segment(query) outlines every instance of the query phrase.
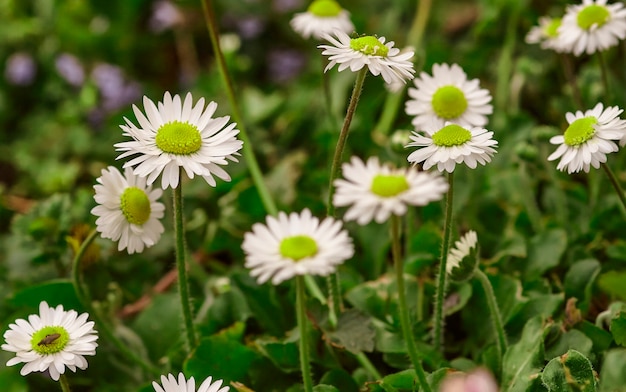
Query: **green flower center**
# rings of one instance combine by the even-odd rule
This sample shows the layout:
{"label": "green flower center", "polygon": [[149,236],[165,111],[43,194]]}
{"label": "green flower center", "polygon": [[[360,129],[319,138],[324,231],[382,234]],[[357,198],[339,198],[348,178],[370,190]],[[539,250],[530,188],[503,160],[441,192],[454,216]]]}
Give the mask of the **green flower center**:
{"label": "green flower center", "polygon": [[462,145],[471,140],[471,132],[468,130],[458,125],[454,124],[451,124],[444,127],[440,130],[435,133],[432,137],[433,141],[437,146],[444,147],[450,147],[455,146]]}
{"label": "green flower center", "polygon": [[318,253],[317,242],[310,237],[305,235],[296,235],[298,236],[287,237],[282,240],[280,244],[280,252],[282,256],[297,261],[307,257],[313,256]]}
{"label": "green flower center", "polygon": [[409,189],[409,185],[405,177],[401,175],[376,175],[373,180],[371,186],[371,191],[375,194],[382,197],[391,197],[396,196],[408,190]]}
{"label": "green flower center", "polygon": [[351,39],[350,44],[350,48],[356,51],[362,52],[367,55],[376,56],[386,57],[388,53],[389,49],[383,44],[374,36],[362,36],[364,37],[355,38]]}
{"label": "green flower center", "polygon": [[33,350],[42,355],[53,354],[62,351],[69,341],[70,337],[66,329],[60,326],[46,326],[33,334],[30,342]]}
{"label": "green flower center", "polygon": [[545,26],[543,31],[546,36],[549,37],[554,38],[558,36],[558,29],[561,25],[561,19],[559,18],[554,18]]}
{"label": "green flower center", "polygon": [[572,146],[577,146],[582,144],[586,142],[592,138],[595,133],[594,125],[597,124],[597,120],[593,115],[588,117],[580,118],[571,123],[564,133],[564,140],[567,145]]}
{"label": "green flower center", "polygon": [[129,223],[137,225],[142,225],[149,219],[151,212],[150,201],[145,192],[137,187],[129,187],[125,189],[120,198],[120,207],[124,216]]}
{"label": "green flower center", "polygon": [[453,119],[458,117],[464,113],[467,108],[468,104],[464,94],[460,89],[449,84],[448,86],[444,86],[438,89],[433,96],[432,101],[432,106],[434,111],[440,118],[447,119]]}
{"label": "green flower center", "polygon": [[599,27],[605,24],[610,18],[610,14],[608,10],[605,6],[593,4],[586,7],[579,12],[577,16],[577,23],[579,27],[583,29],[588,30],[595,25]]}
{"label": "green flower center", "polygon": [[312,14],[319,17],[335,17],[339,15],[342,10],[341,6],[337,2],[333,0],[316,0],[309,6],[307,11]]}
{"label": "green flower center", "polygon": [[178,121],[174,121],[163,125],[158,129],[156,136],[156,144],[158,148],[164,152],[179,155],[189,155],[198,151],[202,145],[202,139],[198,128],[191,124]]}

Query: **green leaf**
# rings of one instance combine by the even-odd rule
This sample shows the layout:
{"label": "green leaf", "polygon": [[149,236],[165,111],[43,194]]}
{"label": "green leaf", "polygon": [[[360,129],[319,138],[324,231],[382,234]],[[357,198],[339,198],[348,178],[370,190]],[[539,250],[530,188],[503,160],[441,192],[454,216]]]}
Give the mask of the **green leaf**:
{"label": "green leaf", "polygon": [[41,301],[46,301],[51,306],[55,306],[60,304],[64,305],[64,310],[70,310],[85,311],[76,295],[73,284],[68,280],[60,279],[58,280],[53,280],[40,284],[28,287],[16,293],[11,300],[12,305],[16,307],[29,307],[37,309]]}
{"label": "green leaf", "polygon": [[408,369],[403,371],[386,376],[381,380],[380,379],[379,384],[385,392],[407,391],[416,391],[418,383],[417,376],[414,369]]}
{"label": "green leaf", "polygon": [[457,289],[450,292],[446,299],[446,303],[444,308],[444,312],[445,316],[448,316],[459,311],[464,308],[470,299],[472,295],[472,285],[468,283],[464,283],[459,285]]}
{"label": "green leaf", "polygon": [[615,296],[621,300],[626,301],[626,286],[624,283],[626,280],[626,271],[617,271],[613,270],[607,272],[600,275],[598,279],[598,287],[607,294]]}
{"label": "green leaf", "polygon": [[556,342],[552,347],[546,347],[545,359],[548,359],[563,355],[570,349],[573,349],[586,356],[590,355],[593,345],[592,340],[582,332],[576,329],[572,329],[564,333],[560,334]]}
{"label": "green leaf", "polygon": [[588,259],[579,261],[572,265],[565,275],[564,286],[565,297],[568,298],[574,297],[579,300],[577,306],[585,314],[587,310],[591,299],[593,285],[601,269],[600,263],[594,259]]}
{"label": "green leaf", "polygon": [[[181,317],[180,304],[180,300],[177,294],[173,293],[160,294],[153,297],[151,303],[138,315],[133,324],[133,329],[141,338],[149,352],[150,357],[157,360],[165,356],[169,349],[173,345],[179,342],[181,335],[180,327],[182,322]],[[174,322],[155,322],[155,320],[177,320]]]}
{"label": "green leaf", "polygon": [[544,369],[541,377],[544,384],[550,392],[596,392],[597,383],[591,363],[587,357],[575,350],[569,350],[566,354],[552,359]]}
{"label": "green leaf", "polygon": [[531,384],[531,375],[538,372],[541,368],[543,364],[543,341],[547,328],[543,324],[541,317],[534,317],[528,321],[524,327],[520,341],[508,348],[503,359],[503,373],[502,392],[525,392]]}
{"label": "green leaf", "polygon": [[567,234],[565,230],[561,229],[550,229],[545,232],[540,233],[529,240],[528,257],[526,262],[525,277],[528,279],[533,279],[539,277],[549,269],[558,265],[559,261],[565,250],[567,245]]}
{"label": "green leaf", "polygon": [[289,341],[285,342],[275,341],[266,341],[261,339],[255,340],[255,343],[260,352],[273,362],[277,367],[286,372],[294,372],[299,371],[300,367],[299,362],[299,348],[297,342]]}
{"label": "green leaf", "polygon": [[333,343],[355,354],[362,352],[373,352],[375,343],[375,331],[370,318],[363,313],[356,309],[350,309],[340,315],[336,330],[327,332],[327,335]]}
{"label": "green leaf", "polygon": [[610,350],[607,352],[604,360],[600,374],[600,392],[626,392],[626,373],[624,370],[624,364],[626,364],[626,349],[619,348]]}
{"label": "green leaf", "polygon": [[359,392],[359,387],[349,373],[342,369],[331,369],[322,376],[319,386],[324,385],[332,386],[335,390],[343,392]]}
{"label": "green leaf", "polygon": [[333,386],[320,384],[313,387],[313,391],[318,392],[340,392],[340,390]]}
{"label": "green leaf", "polygon": [[3,392],[28,392],[29,388],[27,383],[25,377],[20,375],[19,369],[3,366],[0,370],[0,383]]}
{"label": "green leaf", "polygon": [[621,312],[611,320],[610,327],[610,331],[616,343],[621,346],[626,346],[626,312]]}
{"label": "green leaf", "polygon": [[586,320],[584,320],[575,326],[576,330],[578,330],[585,334],[593,343],[593,347],[595,352],[602,352],[608,349],[612,343],[613,339],[612,335],[607,331],[593,324]]}

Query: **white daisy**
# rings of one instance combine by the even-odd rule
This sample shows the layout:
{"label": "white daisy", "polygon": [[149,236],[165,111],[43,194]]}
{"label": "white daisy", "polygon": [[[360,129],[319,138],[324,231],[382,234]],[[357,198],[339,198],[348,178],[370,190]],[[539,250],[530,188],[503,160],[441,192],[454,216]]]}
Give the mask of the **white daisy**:
{"label": "white daisy", "polygon": [[461,67],[456,64],[434,64],[432,77],[423,71],[414,81],[416,88],[408,88],[408,95],[412,98],[405,103],[405,110],[408,115],[413,115],[412,124],[419,130],[428,124],[434,119],[449,121],[468,126],[483,126],[487,124],[487,115],[492,114],[493,108],[489,103],[492,99],[488,90],[480,88],[479,79],[467,80],[467,76]]}
{"label": "white daisy", "polygon": [[126,124],[121,126],[125,136],[133,137],[133,141],[114,144],[118,151],[124,152],[116,158],[121,159],[137,154],[138,156],[125,163],[124,167],[134,167],[134,174],[147,178],[147,182],[150,186],[162,172],[162,189],[169,187],[176,188],[179,182],[179,168],[183,168],[190,179],[199,174],[212,186],[217,185],[213,175],[230,182],[230,175],[219,166],[228,164],[227,160],[238,161],[235,157],[242,146],[242,142],[235,137],[240,132],[235,128],[236,124],[232,123],[227,126],[229,116],[212,118],[218,104],[210,101],[205,110],[203,97],[192,107],[192,97],[189,92],[184,101],[177,94],[172,98],[169,92],[165,92],[163,101],[155,105],[153,101],[144,96],[145,115],[133,104],[133,108],[139,127],[125,118]]}
{"label": "white daisy", "polygon": [[492,138],[493,132],[480,127],[466,127],[448,122],[441,125],[441,122],[434,121],[424,128],[424,136],[414,131],[410,139],[414,141],[405,147],[421,147],[408,156],[408,161],[414,164],[423,162],[423,168],[427,170],[436,164],[439,171],[453,172],[456,164],[463,163],[474,170],[478,163],[485,165],[496,152],[495,147],[498,142]]}
{"label": "white daisy", "polygon": [[94,186],[95,192],[94,199],[99,204],[90,211],[98,217],[96,223],[98,232],[102,233],[102,237],[118,242],[118,250],[127,249],[128,253],[142,252],[144,247],[149,247],[157,243],[164,229],[160,221],[164,214],[165,205],[157,201],[161,196],[163,191],[146,185],[146,178],[139,177],[134,175],[131,168],[126,168],[123,177],[117,168],[110,166],[102,171],[102,175],[96,180],[98,184]]}
{"label": "white daisy", "polygon": [[333,200],[333,204],[338,207],[350,206],[344,217],[345,221],[356,220],[359,225],[365,225],[373,219],[379,223],[386,221],[391,214],[402,216],[407,212],[407,205],[422,206],[436,200],[440,200],[447,191],[448,187],[447,181],[438,174],[426,172],[419,172],[415,167],[394,169],[386,165],[381,165],[377,157],[371,157],[365,164],[360,158],[353,156],[350,162],[342,165],[344,179],[338,179],[333,182],[336,188]]}
{"label": "white daisy", "polygon": [[615,3],[608,5],[606,0],[583,0],[582,4],[569,6],[558,30],[561,45],[565,50],[578,56],[585,52],[589,54],[605,50],[616,45],[626,37],[626,11],[622,2]]}
{"label": "white daisy", "polygon": [[[193,377],[190,377],[187,381],[183,373],[179,373],[178,380],[171,374],[161,376],[161,386],[156,382],[152,382],[153,387],[156,392],[196,392],[195,387],[195,381]],[[229,392],[230,388],[227,386],[222,387],[223,380],[217,380],[212,383],[212,377],[208,377],[200,386],[197,392]]]}
{"label": "white daisy", "polygon": [[5,364],[11,366],[21,363],[25,364],[20,371],[20,375],[26,375],[32,372],[49,372],[51,378],[56,381],[64,373],[66,367],[75,373],[77,368],[84,370],[89,366],[84,356],[95,355],[97,335],[97,331],[93,330],[94,321],[87,321],[88,313],[79,314],[74,310],[64,311],[63,306],[59,305],[55,308],[50,308],[46,302],[42,301],[39,306],[39,314],[30,314],[27,319],[17,319],[4,334],[5,343],[1,348],[6,351],[13,352],[17,355]]}
{"label": "white daisy", "polygon": [[446,267],[446,271],[449,275],[454,268],[460,267],[462,260],[468,256],[477,246],[477,235],[475,231],[471,230],[462,237],[457,241],[455,243],[454,247],[450,249],[447,261]]}
{"label": "white daisy", "polygon": [[551,49],[557,52],[563,52],[564,50],[562,42],[559,38],[559,34],[558,30],[561,25],[562,19],[558,18],[546,17],[539,17],[539,26],[533,26],[525,37],[525,42],[531,44],[540,44],[542,49]]}
{"label": "white daisy", "polygon": [[566,112],[566,119],[569,125],[564,134],[552,137],[549,142],[559,146],[556,151],[549,156],[547,160],[551,161],[562,158],[556,168],[563,171],[567,168],[568,173],[583,171],[589,172],[590,166],[597,168],[607,160],[606,154],[618,151],[618,145],[613,141],[623,139],[626,132],[626,122],[618,117],[624,111],[616,106],[603,109],[603,103],[598,103],[594,108],[585,112],[579,111],[575,113]]}
{"label": "white daisy", "polygon": [[322,37],[333,45],[321,45],[317,47],[324,50],[321,54],[329,56],[329,63],[325,69],[325,72],[333,68],[335,64],[339,64],[338,68],[340,72],[348,68],[354,73],[366,66],[373,75],[381,75],[386,83],[403,82],[412,79],[414,72],[413,64],[410,60],[415,52],[409,50],[401,52],[399,48],[394,48],[394,41],[385,43],[385,37],[363,36],[356,38],[351,38],[345,33],[341,31],[334,31],[332,36],[327,34]]}
{"label": "white daisy", "polygon": [[334,272],[337,266],[353,256],[354,252],[353,243],[346,230],[342,229],[341,222],[329,217],[320,222],[318,218],[314,217],[308,209],[304,209],[301,214],[280,212],[277,217],[268,216],[265,224],[256,223],[252,227],[252,231],[245,234],[242,248],[246,254],[245,266],[251,269],[251,274],[261,284],[271,279],[273,284],[278,284],[297,275],[316,275],[325,276]]}
{"label": "white daisy", "polygon": [[349,12],[345,10],[335,0],[314,0],[310,5],[306,12],[295,14],[290,23],[291,27],[304,38],[307,39],[312,36],[318,40],[322,39],[325,34],[330,34],[336,30],[346,33],[350,33],[354,30],[354,26],[351,21],[349,16]]}

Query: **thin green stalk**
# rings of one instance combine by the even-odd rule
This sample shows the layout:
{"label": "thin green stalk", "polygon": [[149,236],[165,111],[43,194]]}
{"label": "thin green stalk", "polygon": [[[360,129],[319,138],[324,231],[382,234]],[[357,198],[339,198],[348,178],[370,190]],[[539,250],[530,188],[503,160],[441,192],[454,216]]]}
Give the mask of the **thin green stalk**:
{"label": "thin green stalk", "polygon": [[406,295],[404,283],[404,267],[401,256],[400,227],[401,222],[399,217],[392,214],[390,222],[390,226],[392,250],[392,255],[394,262],[398,295],[399,314],[405,342],[408,352],[420,385],[423,392],[431,392],[431,389],[427,381],[426,374],[424,370],[419,356],[417,350],[409,317],[408,307],[406,301]]}
{"label": "thin green stalk", "polygon": [[478,267],[475,272],[475,275],[480,282],[486,295],[487,303],[489,308],[494,329],[497,335],[497,341],[496,339],[498,354],[499,368],[502,369],[502,358],[507,349],[507,341],[501,314],[498,306],[492,286],[486,274],[481,270]]}
{"label": "thin green stalk", "polygon": [[532,187],[531,179],[529,175],[528,167],[524,161],[519,163],[519,169],[518,171],[521,184],[519,190],[522,194],[522,201],[525,206],[528,217],[535,233],[539,233],[543,230],[543,226],[541,217],[541,213],[533,191],[534,187]]}
{"label": "thin green stalk", "polygon": [[597,51],[597,56],[599,60],[601,72],[602,80],[605,92],[604,97],[604,102],[610,103],[611,99],[611,95],[608,80],[608,71],[606,63],[604,56],[600,50]]}
{"label": "thin green stalk", "polygon": [[240,132],[239,136],[243,143],[243,156],[246,162],[253,180],[266,211],[271,215],[276,215],[278,211],[275,203],[265,183],[258,163],[244,124],[241,117],[238,104],[235,95],[233,85],[220,45],[218,28],[214,11],[212,5],[212,0],[202,0],[204,15],[210,38],[213,50],[231,108],[233,118],[236,122]]}
{"label": "thin green stalk", "polygon": [[308,333],[308,321],[306,315],[306,294],[303,276],[296,276],[296,302],[297,320],[300,336],[300,360],[301,370],[305,392],[313,392],[313,387],[310,365]]}
{"label": "thin green stalk", "polygon": [[626,196],[617,179],[610,167],[605,163],[600,166],[602,166],[618,196],[619,197],[621,202],[624,207],[625,210],[626,208]]}
{"label": "thin green stalk", "polygon": [[371,362],[367,356],[362,352],[358,352],[360,353],[356,354],[356,358],[361,365],[362,366],[373,376],[375,380],[379,380],[383,378],[381,374]]}
{"label": "thin green stalk", "polygon": [[138,365],[147,372],[153,375],[161,374],[161,370],[155,367],[140,357],[134,352],[129,349],[126,344],[121,341],[114,333],[107,321],[99,314],[93,306],[88,290],[84,286],[82,282],[82,277],[80,271],[80,262],[86,250],[97,236],[98,232],[94,229],[82,243],[75,255],[72,264],[72,282],[77,296],[80,302],[95,322],[96,328],[100,334],[102,334],[109,341],[127,358]]}
{"label": "thin green stalk", "polygon": [[571,57],[567,54],[563,53],[559,55],[566,79],[572,90],[572,98],[576,107],[582,110],[583,108],[583,102],[579,87],[578,86],[572,64]]}
{"label": "thin green stalk", "polygon": [[61,374],[59,380],[60,385],[63,392],[71,392],[71,390],[69,384],[69,383],[65,374]]}
{"label": "thin green stalk", "polygon": [[[173,189],[174,228],[175,234],[175,248],[178,284],[178,288],[186,339],[187,347],[188,353],[197,346],[197,338],[194,326],[190,300],[185,252],[185,240],[183,210],[182,189],[182,182],[180,182],[177,187]],[[182,168],[179,168],[180,174],[182,177]]]}
{"label": "thin green stalk", "polygon": [[442,242],[442,247],[440,259],[435,298],[434,323],[434,345],[436,350],[442,350],[442,345],[444,324],[443,305],[447,286],[446,277],[447,277],[446,268],[447,261],[450,243],[451,232],[453,197],[453,172],[448,175],[449,187],[446,198],[446,203],[444,223],[444,230]]}
{"label": "thin green stalk", "polygon": [[510,14],[504,26],[507,26],[505,33],[504,42],[500,55],[498,59],[496,83],[495,106],[494,112],[499,112],[504,113],[509,112],[509,102],[510,94],[511,76],[513,69],[513,63],[514,51],[517,40],[516,36],[519,16],[520,12],[520,6],[516,2],[506,3],[510,6]]}

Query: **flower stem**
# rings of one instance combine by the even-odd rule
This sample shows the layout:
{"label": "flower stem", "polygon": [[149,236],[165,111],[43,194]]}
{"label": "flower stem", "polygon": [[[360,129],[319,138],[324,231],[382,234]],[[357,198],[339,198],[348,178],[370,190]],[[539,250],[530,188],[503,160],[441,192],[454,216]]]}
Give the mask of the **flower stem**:
{"label": "flower stem", "polygon": [[446,202],[444,222],[444,230],[442,242],[442,247],[439,266],[435,298],[434,323],[434,345],[436,350],[442,350],[443,330],[444,319],[443,310],[443,304],[445,297],[446,288],[447,284],[446,279],[447,275],[446,271],[446,267],[450,243],[453,199],[453,171],[448,176],[449,187],[446,198]]}
{"label": "flower stem", "polygon": [[498,363],[500,370],[502,367],[502,359],[507,347],[507,341],[502,319],[492,286],[486,274],[478,268],[475,271],[475,275],[480,282],[486,295],[487,302],[491,315],[493,326],[496,332],[497,336]]}
{"label": "flower stem", "polygon": [[600,50],[597,51],[597,56],[599,60],[600,67],[602,80],[605,92],[604,97],[604,102],[610,102],[611,95],[608,80],[608,72],[604,56]]}
{"label": "flower stem", "polygon": [[[499,57],[497,61],[496,84],[495,102],[494,103],[495,108],[494,112],[498,111],[502,113],[511,113],[510,96],[511,77],[513,70],[513,60],[517,38],[518,22],[521,8],[517,2],[504,3],[510,6],[509,15],[507,20],[504,23],[506,30],[504,34],[504,40]],[[501,12],[506,10],[502,9]]]}
{"label": "flower stem", "polygon": [[366,369],[374,378],[375,380],[379,380],[383,378],[381,374],[371,362],[367,356],[362,352],[359,352],[356,356],[357,361]]}
{"label": "flower stem", "polygon": [[59,380],[60,385],[63,392],[71,392],[71,390],[69,384],[69,383],[65,374],[61,374]]}
{"label": "flower stem", "polygon": [[406,295],[404,283],[404,268],[401,256],[400,229],[400,218],[392,213],[390,224],[392,251],[396,275],[396,280],[398,295],[399,314],[403,333],[409,355],[420,384],[422,392],[432,392],[427,381],[425,372],[422,366],[417,350],[410,322],[408,308],[406,302]]}
{"label": "flower stem", "polygon": [[224,85],[234,119],[240,132],[239,136],[243,142],[243,155],[248,167],[254,183],[263,204],[267,212],[271,215],[276,215],[278,211],[275,203],[264,181],[260,168],[240,114],[239,107],[235,95],[233,85],[219,42],[219,34],[215,14],[212,5],[212,0],[202,0],[204,15],[210,38],[213,51]]}
{"label": "flower stem", "polygon": [[606,163],[604,163],[600,166],[602,166],[610,181],[613,187],[617,193],[623,206],[625,210],[626,208],[626,196],[617,179],[613,172],[610,168]]}
{"label": "flower stem", "polygon": [[570,86],[572,90],[572,98],[576,107],[582,110],[583,106],[583,102],[579,87],[577,83],[575,74],[573,69],[571,57],[567,54],[559,54],[565,77]]}
{"label": "flower stem", "polygon": [[308,326],[306,314],[306,294],[303,276],[296,276],[296,301],[297,321],[300,337],[300,360],[301,370],[305,392],[312,392],[313,390],[311,371],[310,366],[308,332]]}

